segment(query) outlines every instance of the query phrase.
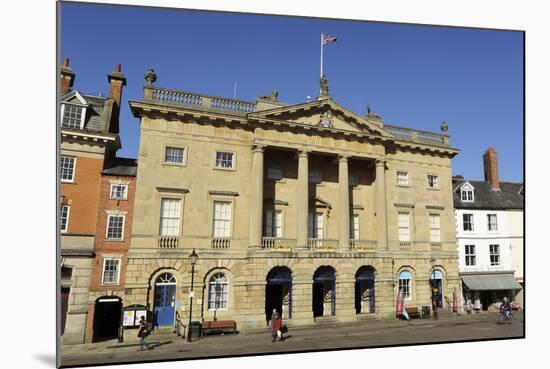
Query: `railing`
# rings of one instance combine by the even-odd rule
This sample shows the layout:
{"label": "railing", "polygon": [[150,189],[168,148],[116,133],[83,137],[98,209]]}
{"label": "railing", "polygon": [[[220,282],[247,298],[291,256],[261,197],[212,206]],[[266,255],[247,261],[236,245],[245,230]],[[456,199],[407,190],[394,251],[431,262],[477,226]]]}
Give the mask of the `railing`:
{"label": "railing", "polygon": [[400,250],[401,249],[410,249],[411,247],[411,242],[409,241],[399,241]]}
{"label": "railing", "polygon": [[220,97],[181,91],[172,90],[154,87],[147,87],[145,93],[144,100],[150,99],[155,102],[177,105],[181,105],[203,110],[231,112],[239,114],[244,114],[254,112],[256,107],[256,103],[247,101]]}
{"label": "railing", "polygon": [[292,249],[292,248],[296,247],[296,239],[289,238],[273,237],[263,237],[262,240],[262,247],[268,249]]}
{"label": "railing", "polygon": [[333,250],[337,248],[338,246],[339,241],[336,239],[325,239],[309,238],[308,241],[308,246],[310,249],[323,250]]}
{"label": "railing", "polygon": [[179,247],[179,237],[175,236],[160,236],[158,240],[158,247],[161,249],[174,249]]}
{"label": "railing", "polygon": [[441,145],[444,146],[450,146],[450,141],[449,136],[445,134],[440,134],[432,132],[417,130],[396,126],[388,125],[384,125],[384,129],[391,133],[398,138],[403,140],[421,143]]}
{"label": "railing", "polygon": [[359,250],[374,251],[377,245],[377,241],[375,240],[366,240],[354,239],[350,239],[350,245],[351,249],[355,250]]}
{"label": "railing", "polygon": [[175,333],[179,336],[183,336],[181,337],[184,338],[186,337],[186,325],[182,323],[181,318],[178,311],[177,310],[175,314],[174,333]]}
{"label": "railing", "polygon": [[211,247],[215,249],[226,249],[230,247],[230,245],[231,239],[228,237],[213,237],[211,241]]}

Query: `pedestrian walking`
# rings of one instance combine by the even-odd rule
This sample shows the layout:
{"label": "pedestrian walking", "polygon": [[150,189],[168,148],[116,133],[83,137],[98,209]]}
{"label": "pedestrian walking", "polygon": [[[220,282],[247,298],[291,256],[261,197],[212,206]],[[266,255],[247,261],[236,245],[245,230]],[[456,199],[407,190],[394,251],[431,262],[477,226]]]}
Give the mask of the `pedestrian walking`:
{"label": "pedestrian walking", "polygon": [[137,351],[142,351],[144,350],[144,346],[149,350],[151,349],[150,344],[145,341],[146,337],[150,334],[151,331],[150,326],[147,322],[145,318],[145,316],[141,316],[140,319],[139,323],[138,340],[140,345],[140,349]]}
{"label": "pedestrian walking", "polygon": [[282,326],[282,321],[280,316],[274,307],[271,317],[272,335],[272,342],[276,341],[277,337],[279,337],[281,341],[283,340],[282,335],[282,330],[281,332]]}

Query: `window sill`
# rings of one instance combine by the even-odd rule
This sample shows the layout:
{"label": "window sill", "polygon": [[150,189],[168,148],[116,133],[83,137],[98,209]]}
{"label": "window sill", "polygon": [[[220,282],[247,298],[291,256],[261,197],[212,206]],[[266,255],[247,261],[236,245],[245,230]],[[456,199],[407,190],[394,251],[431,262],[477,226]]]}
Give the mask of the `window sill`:
{"label": "window sill", "polygon": [[229,309],[227,308],[210,308],[207,310],[213,312],[218,311],[226,311]]}
{"label": "window sill", "polygon": [[112,242],[124,242],[124,239],[110,239],[106,238],[105,241]]}
{"label": "window sill", "polygon": [[162,162],[161,164],[162,166],[175,167],[186,167],[186,162],[181,163],[167,162]]}
{"label": "window sill", "polygon": [[440,188],[438,187],[427,187],[428,190],[431,190],[440,191]]}
{"label": "window sill", "polygon": [[217,167],[213,167],[214,170],[227,171],[236,171],[236,168],[229,168]]}
{"label": "window sill", "polygon": [[129,199],[125,198],[111,198],[113,197],[109,198],[109,200],[118,201],[126,201]]}
{"label": "window sill", "polygon": [[77,182],[73,180],[74,181],[65,180],[61,180],[61,183],[64,184],[77,184]]}
{"label": "window sill", "polygon": [[407,184],[396,184],[396,187],[405,188],[410,188],[411,186]]}
{"label": "window sill", "polygon": [[118,283],[102,283],[101,286],[106,287],[116,287],[121,285]]}

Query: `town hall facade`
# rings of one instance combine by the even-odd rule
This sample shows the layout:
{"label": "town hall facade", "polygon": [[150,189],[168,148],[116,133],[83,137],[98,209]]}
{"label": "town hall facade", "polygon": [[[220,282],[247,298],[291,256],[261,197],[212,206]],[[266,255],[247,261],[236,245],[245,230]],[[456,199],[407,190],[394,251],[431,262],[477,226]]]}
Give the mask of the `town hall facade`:
{"label": "town hall facade", "polygon": [[[326,80],[322,79],[320,96],[316,100],[297,104],[281,103],[275,91],[252,102],[155,87],[156,75],[151,69],[146,75],[143,100],[130,102],[131,111],[140,121],[140,142],[133,218],[125,281],[125,305],[145,305],[158,326],[174,326],[178,320],[187,321],[192,294],[192,319],[202,321],[231,319],[236,321],[240,330],[265,326],[273,309],[277,309],[289,325],[307,325],[326,320],[344,321],[395,316],[395,300],[400,289],[404,292],[406,308],[431,305],[432,287],[436,285],[442,309],[449,307],[453,294],[461,291],[458,268],[451,174],[451,159],[459,152],[450,145],[445,123],[440,134],[389,125],[373,113],[359,115],[338,104],[329,94]],[[188,257],[194,249],[198,256],[191,295],[191,265]]]}

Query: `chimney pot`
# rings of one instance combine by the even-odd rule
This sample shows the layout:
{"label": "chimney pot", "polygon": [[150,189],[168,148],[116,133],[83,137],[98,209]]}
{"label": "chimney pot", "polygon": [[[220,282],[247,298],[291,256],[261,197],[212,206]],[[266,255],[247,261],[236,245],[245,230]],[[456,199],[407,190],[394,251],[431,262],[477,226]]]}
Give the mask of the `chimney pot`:
{"label": "chimney pot", "polygon": [[60,74],[60,95],[64,95],[70,91],[74,83],[75,75],[70,66],[69,65],[69,58],[65,58],[61,67]]}
{"label": "chimney pot", "polygon": [[492,189],[496,189],[496,190],[500,189],[499,177],[498,173],[497,154],[496,150],[492,147],[488,147],[485,151],[483,155],[483,160],[485,181],[489,183]]}
{"label": "chimney pot", "polygon": [[115,69],[116,72],[121,72],[121,64],[116,64]]}

